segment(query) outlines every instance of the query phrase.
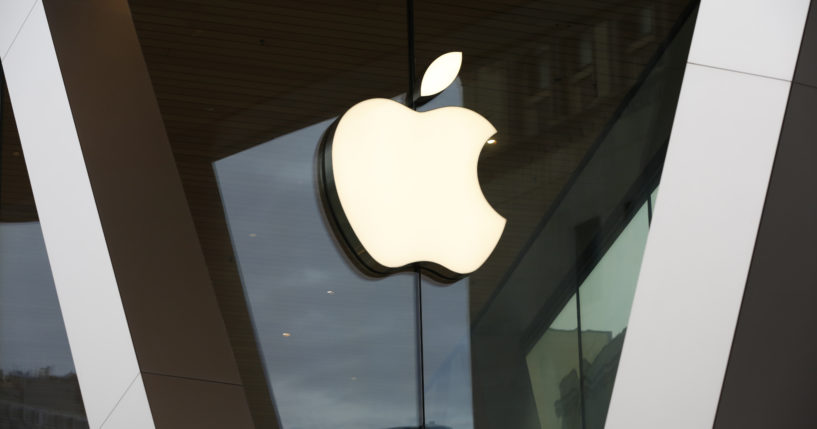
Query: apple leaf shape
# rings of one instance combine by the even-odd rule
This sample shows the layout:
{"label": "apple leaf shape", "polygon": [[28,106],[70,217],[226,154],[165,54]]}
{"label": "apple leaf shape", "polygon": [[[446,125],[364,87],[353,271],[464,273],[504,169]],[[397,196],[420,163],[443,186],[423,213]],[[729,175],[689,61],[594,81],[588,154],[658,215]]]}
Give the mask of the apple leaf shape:
{"label": "apple leaf shape", "polygon": [[440,56],[431,63],[424,75],[421,83],[420,96],[425,97],[434,95],[439,93],[446,89],[456,78],[459,72],[462,61],[462,52],[450,52]]}

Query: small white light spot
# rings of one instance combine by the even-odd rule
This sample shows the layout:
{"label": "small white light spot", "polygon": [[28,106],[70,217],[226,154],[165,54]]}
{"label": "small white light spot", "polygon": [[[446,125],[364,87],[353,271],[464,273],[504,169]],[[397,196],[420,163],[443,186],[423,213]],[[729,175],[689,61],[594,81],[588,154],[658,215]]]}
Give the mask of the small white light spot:
{"label": "small white light spot", "polygon": [[330,295],[334,295],[335,293],[336,292],[332,290],[328,290],[326,293]]}
{"label": "small white light spot", "polygon": [[292,334],[288,332],[285,332],[281,334],[283,335],[281,336],[286,337],[290,337]]}
{"label": "small white light spot", "polygon": [[496,140],[494,139],[489,139],[488,141],[487,139],[487,144],[495,144],[496,142]]}

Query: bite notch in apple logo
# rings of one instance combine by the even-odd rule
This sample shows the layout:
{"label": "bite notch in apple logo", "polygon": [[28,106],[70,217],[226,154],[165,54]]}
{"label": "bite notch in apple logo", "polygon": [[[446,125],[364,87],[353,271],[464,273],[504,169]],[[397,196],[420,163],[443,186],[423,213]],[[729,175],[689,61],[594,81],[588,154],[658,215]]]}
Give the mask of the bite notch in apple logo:
{"label": "bite notch in apple logo", "polygon": [[[453,106],[418,112],[390,99],[374,98],[357,103],[335,121],[325,133],[318,152],[318,169],[321,198],[334,231],[356,265],[369,275],[381,276],[418,267],[442,281],[454,281],[478,269],[491,254],[503,232],[506,220],[493,209],[484,197],[478,181],[477,166],[480,152],[497,131],[487,119],[472,110]],[[452,52],[438,57],[428,68],[421,83],[420,98],[426,100],[441,92],[455,80],[461,65],[462,53]]]}

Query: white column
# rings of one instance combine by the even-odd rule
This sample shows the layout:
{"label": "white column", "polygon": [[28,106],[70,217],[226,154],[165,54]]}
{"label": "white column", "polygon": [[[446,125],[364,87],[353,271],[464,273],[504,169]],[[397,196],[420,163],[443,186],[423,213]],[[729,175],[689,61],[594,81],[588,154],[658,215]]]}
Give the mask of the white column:
{"label": "white column", "polygon": [[134,425],[120,427],[153,428],[153,423],[115,276],[90,183],[61,72],[42,2],[9,0],[0,9],[0,42],[4,48],[2,62],[52,271],[90,427],[101,428],[120,401],[130,408],[124,412]]}
{"label": "white column", "polygon": [[702,0],[652,222],[606,425],[607,429],[705,429],[713,425],[774,158],[810,0]]}
{"label": "white column", "polygon": [[38,0],[24,4],[3,0],[0,4],[0,48],[5,48],[2,61],[69,341],[89,422],[92,428],[184,428],[215,427],[250,428],[254,426],[229,337],[203,255],[130,12],[127,0]]}

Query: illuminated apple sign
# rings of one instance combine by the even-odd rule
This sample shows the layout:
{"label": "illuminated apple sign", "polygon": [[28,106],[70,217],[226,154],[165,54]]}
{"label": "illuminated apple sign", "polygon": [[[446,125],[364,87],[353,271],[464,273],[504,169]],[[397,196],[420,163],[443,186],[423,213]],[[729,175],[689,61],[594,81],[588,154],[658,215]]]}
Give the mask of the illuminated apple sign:
{"label": "illuminated apple sign", "polygon": [[[371,274],[382,275],[406,269],[417,263],[424,269],[444,279],[454,280],[478,269],[494,250],[507,221],[493,209],[483,195],[478,181],[477,166],[479,153],[497,131],[488,120],[474,111],[460,107],[445,107],[423,112],[418,112],[392,100],[376,98],[359,102],[343,114],[326,133],[319,154],[319,170],[322,197],[330,220],[355,262]],[[455,80],[461,64],[461,52],[444,54],[433,62],[422,79],[420,97],[429,97],[441,92]]]}

